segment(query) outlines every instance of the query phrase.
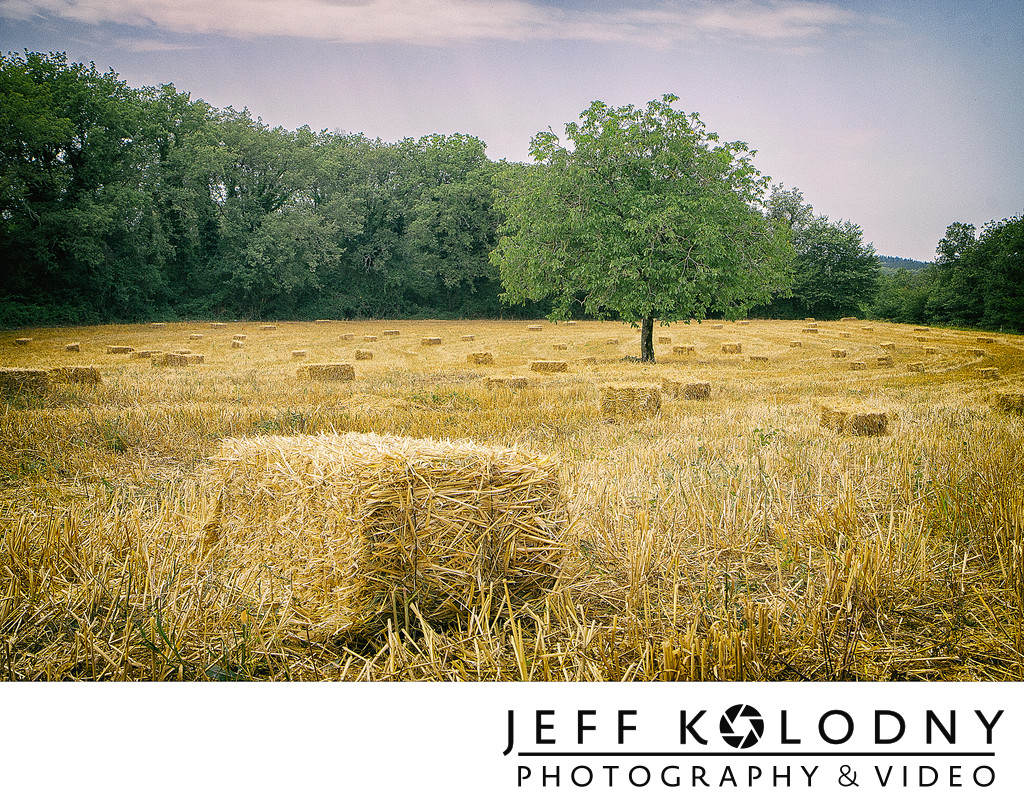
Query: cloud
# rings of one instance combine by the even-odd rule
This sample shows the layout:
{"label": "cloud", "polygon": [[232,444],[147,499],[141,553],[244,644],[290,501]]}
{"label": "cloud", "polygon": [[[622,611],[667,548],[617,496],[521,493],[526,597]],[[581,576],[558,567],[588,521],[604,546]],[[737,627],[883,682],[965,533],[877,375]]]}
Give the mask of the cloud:
{"label": "cloud", "polygon": [[790,44],[818,38],[867,22],[867,18],[829,2],[809,0],[664,0],[585,10],[522,0],[0,0],[0,15],[25,20],[42,17],[63,19],[94,25],[118,24],[184,35],[211,34],[245,38],[275,36],[354,43],[406,43],[436,45],[488,40],[526,41],[539,39],[601,42],[640,41],[660,46],[707,36]]}

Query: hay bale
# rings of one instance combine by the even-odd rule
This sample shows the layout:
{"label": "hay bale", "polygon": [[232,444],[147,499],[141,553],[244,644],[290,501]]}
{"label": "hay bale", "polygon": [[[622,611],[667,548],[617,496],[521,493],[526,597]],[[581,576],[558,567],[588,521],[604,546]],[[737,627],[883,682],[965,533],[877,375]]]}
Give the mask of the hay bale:
{"label": "hay bale", "polygon": [[573,320],[569,320],[564,322],[564,325],[573,326],[577,325],[577,321]]}
{"label": "hay bale", "polygon": [[548,373],[563,372],[567,372],[567,362],[558,360],[542,360],[533,360],[530,365],[530,369],[535,372]]}
{"label": "hay bale", "polygon": [[383,336],[388,337],[394,337],[400,335],[400,331],[395,329],[387,329],[382,331]]}
{"label": "hay bale", "polygon": [[569,347],[567,343],[554,343],[552,346],[553,350],[560,351],[567,351]]}
{"label": "hay bale", "polygon": [[982,379],[1000,379],[1000,374],[999,369],[995,367],[983,367],[978,369]]}
{"label": "hay bale", "polygon": [[161,354],[153,357],[152,362],[153,366],[179,367],[202,364],[205,362],[205,356],[197,354],[189,353],[179,351]]}
{"label": "hay bale", "polygon": [[317,640],[341,631],[374,627],[415,607],[428,622],[465,618],[485,600],[499,610],[507,597],[513,605],[541,596],[554,583],[569,545],[564,536],[568,520],[560,491],[558,459],[517,448],[361,433],[337,435],[224,439],[207,478],[219,491],[217,508],[205,531],[211,550],[221,555],[233,590],[278,601],[274,605],[292,611]]}
{"label": "hay bale", "polygon": [[308,364],[300,365],[297,369],[297,377],[301,379],[328,381],[347,381],[355,379],[354,367],[350,364],[344,363],[321,363],[317,364]]}
{"label": "hay bale", "polygon": [[581,364],[590,365],[596,365],[597,361],[597,356],[585,356],[578,360]]}
{"label": "hay bale", "polygon": [[235,339],[237,340],[232,340],[230,348],[234,349],[239,349],[244,347],[244,341]]}
{"label": "hay bale", "polygon": [[167,329],[167,322],[151,322],[150,327],[154,329]]}
{"label": "hay bale", "polygon": [[662,335],[658,337],[658,344],[672,344],[672,338],[673,337],[669,336]]}
{"label": "hay bale", "polygon": [[156,356],[162,355],[162,351],[150,349],[145,349],[143,350],[134,351],[129,357],[133,360],[151,359]]}
{"label": "hay bale", "polygon": [[817,326],[809,326],[801,328],[801,333],[818,333],[818,330]]}
{"label": "hay bale", "polygon": [[997,407],[1010,414],[1017,415],[1024,415],[1024,392],[1002,392],[995,395],[995,402]]}
{"label": "hay bale", "polygon": [[931,330],[930,327],[917,326],[912,329],[916,332],[928,332]]}
{"label": "hay bale", "polygon": [[889,416],[887,412],[872,412],[853,407],[834,408],[828,405],[821,405],[821,425],[842,434],[857,436],[876,436],[888,434]]}
{"label": "hay bale", "polygon": [[841,338],[852,338],[852,333],[847,331],[842,331],[838,333]]}
{"label": "hay bale", "polygon": [[847,353],[846,349],[835,347],[831,348],[831,356],[834,358],[847,358]]}
{"label": "hay bale", "polygon": [[14,343],[19,346],[23,347],[29,345],[33,340],[33,338],[27,337],[23,337],[21,338],[15,338]]}
{"label": "hay bale", "polygon": [[475,352],[467,355],[467,361],[469,364],[482,365],[490,365],[494,364],[494,360],[493,355],[489,352]]}
{"label": "hay bale", "polygon": [[273,330],[277,330],[277,324],[265,324],[260,326],[261,330],[268,331]]}
{"label": "hay bale", "polygon": [[874,330],[873,326],[864,326],[860,329],[865,332],[873,332]]}
{"label": "hay bale", "polygon": [[717,324],[711,324],[711,328],[715,330],[720,330],[724,328],[724,325],[719,323],[715,323]]}
{"label": "hay bale", "polygon": [[423,337],[421,340],[421,345],[426,346],[433,346],[442,344],[442,337]]}
{"label": "hay bale", "polygon": [[528,325],[527,328],[528,331],[541,331],[543,328],[543,326],[534,324],[535,325]]}
{"label": "hay bale", "polygon": [[601,387],[600,411],[603,417],[617,419],[628,419],[648,417],[657,413],[661,407],[661,391],[657,386],[651,385],[623,384],[612,384]]}
{"label": "hay bale", "polygon": [[18,368],[0,368],[0,395],[6,396],[27,395],[44,396],[50,391],[50,381],[48,371],[40,369]]}
{"label": "hay bale", "polygon": [[740,320],[736,321],[737,326],[738,325],[749,325],[749,320]]}
{"label": "hay bale", "polygon": [[857,317],[849,316],[845,317],[840,318],[840,322],[855,322],[859,319]]}
{"label": "hay bale", "polygon": [[377,342],[380,338],[376,335],[363,335],[363,342]]}
{"label": "hay bale", "polygon": [[924,362],[913,362],[909,363],[907,367],[910,372],[924,372]]}
{"label": "hay bale", "polygon": [[605,340],[605,344],[608,345],[618,345],[619,343],[619,339],[617,338],[609,338]]}
{"label": "hay bale", "polygon": [[65,351],[70,352],[80,352],[81,348],[80,342],[74,342],[66,345],[65,347]]}
{"label": "hay bale", "polygon": [[459,338],[464,342],[475,341],[475,334],[464,334]]}
{"label": "hay bale", "polygon": [[514,376],[495,376],[486,378],[485,383],[485,389],[503,388],[516,389],[522,389],[528,387],[528,380],[526,377]]}
{"label": "hay bale", "polygon": [[722,343],[721,348],[723,353],[730,354],[742,354],[742,343],[730,343]]}
{"label": "hay bale", "polygon": [[691,344],[685,344],[681,345],[673,346],[673,353],[677,355],[683,355],[688,354],[695,353],[695,345]]}
{"label": "hay bale", "polygon": [[340,339],[344,341],[354,341],[355,337],[355,333],[346,333],[341,335],[340,334]]}
{"label": "hay bale", "polygon": [[929,355],[935,355],[939,353],[939,349],[933,346],[925,348],[925,353]]}
{"label": "hay bale", "polygon": [[306,358],[307,354],[307,350],[303,349],[291,350],[291,356],[293,360],[302,359]]}
{"label": "hay bale", "polygon": [[662,381],[662,391],[667,394],[683,398],[687,400],[705,400],[710,399],[711,391],[711,384],[708,382],[683,382],[664,378]]}
{"label": "hay bale", "polygon": [[801,348],[802,346],[802,341],[800,340],[791,340],[789,344],[791,348]]}
{"label": "hay bale", "polygon": [[769,363],[769,356],[762,354],[756,354],[754,355],[750,355],[748,361],[754,363]]}
{"label": "hay bale", "polygon": [[992,344],[996,342],[995,338],[989,337],[977,337],[977,341],[982,344]]}
{"label": "hay bale", "polygon": [[969,354],[979,358],[987,356],[986,350],[980,349],[969,349]]}
{"label": "hay bale", "polygon": [[856,370],[863,370],[867,368],[867,363],[864,361],[852,361],[850,364],[851,369]]}
{"label": "hay bale", "polygon": [[320,325],[332,323],[336,322],[336,320],[330,319],[316,319],[313,323]]}
{"label": "hay bale", "polygon": [[188,339],[192,341],[197,341],[203,339],[203,334],[199,333],[193,333],[189,335]]}
{"label": "hay bale", "polygon": [[895,351],[895,343],[891,342],[885,342],[880,344],[880,349],[887,352],[891,352]]}
{"label": "hay bale", "polygon": [[885,356],[880,356],[876,358],[878,366],[887,367],[893,367],[893,358],[887,355]]}
{"label": "hay bale", "polygon": [[816,322],[816,318],[814,317],[804,317],[804,322],[812,323]]}
{"label": "hay bale", "polygon": [[374,355],[372,351],[365,349],[355,349],[355,359],[360,361],[373,359]]}
{"label": "hay bale", "polygon": [[55,384],[89,384],[93,385],[102,383],[102,378],[99,370],[91,366],[66,366],[51,369],[48,374],[51,382]]}
{"label": "hay bale", "polygon": [[235,341],[243,341],[247,338],[245,334],[236,334],[231,338]]}
{"label": "hay bale", "polygon": [[106,354],[128,354],[133,352],[134,348],[130,346],[108,345],[106,348]]}
{"label": "hay bale", "polygon": [[211,322],[209,325],[210,328],[215,329],[219,329],[226,328],[228,324],[221,322]]}

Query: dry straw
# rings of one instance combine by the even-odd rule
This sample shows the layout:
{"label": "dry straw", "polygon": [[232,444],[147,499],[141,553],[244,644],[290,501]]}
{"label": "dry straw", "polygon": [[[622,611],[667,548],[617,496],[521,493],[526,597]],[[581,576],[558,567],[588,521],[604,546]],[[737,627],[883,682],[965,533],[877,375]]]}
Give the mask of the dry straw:
{"label": "dry straw", "polygon": [[239,349],[244,347],[244,341],[236,339],[232,340],[230,348],[234,349]]}
{"label": "dry straw", "polygon": [[388,337],[394,337],[400,335],[400,331],[395,329],[387,329],[382,331],[383,336]]}
{"label": "dry straw", "polygon": [[421,340],[421,345],[427,346],[442,345],[442,337],[423,337]]}
{"label": "dry straw", "polygon": [[291,355],[292,359],[301,359],[306,358],[307,354],[307,350],[303,349],[300,349],[291,351]]}
{"label": "dry straw", "polygon": [[818,333],[818,329],[817,326],[808,326],[801,329],[802,333]]}
{"label": "dry straw", "polygon": [[884,351],[891,352],[895,350],[895,343],[891,342],[885,342],[880,344],[880,349]]}
{"label": "dry straw", "polygon": [[721,349],[723,353],[730,354],[742,354],[742,343],[730,343],[722,343]]}
{"label": "dry straw", "polygon": [[81,348],[80,342],[74,342],[66,345],[65,347],[65,351],[70,352],[80,352]]}
{"label": "dry straw", "polygon": [[34,339],[27,337],[23,337],[21,338],[16,338],[14,341],[16,345],[24,347],[30,344]]}
{"label": "dry straw", "polygon": [[150,322],[150,327],[154,329],[167,329],[167,322]]}
{"label": "dry straw", "polygon": [[664,378],[662,380],[662,391],[667,394],[683,398],[687,400],[706,400],[710,399],[711,393],[711,384],[708,382],[685,382]]}
{"label": "dry straw", "polygon": [[492,376],[485,379],[485,389],[503,388],[516,389],[525,389],[528,385],[528,378],[519,376]]}
{"label": "dry straw", "polygon": [[347,381],[356,379],[353,365],[345,363],[321,363],[319,364],[308,364],[300,365],[297,369],[297,376],[301,379],[336,381]]}
{"label": "dry straw", "polygon": [[842,331],[838,333],[841,338],[852,338],[852,333],[848,331]]}
{"label": "dry straw", "polygon": [[930,327],[917,326],[912,329],[916,332],[928,332],[931,330]]}
{"label": "dry straw", "polygon": [[316,640],[344,631],[373,628],[414,610],[435,624],[481,616],[481,612],[539,598],[554,584],[568,547],[565,535],[567,520],[559,484],[557,459],[517,448],[361,433],[338,435],[224,439],[209,474],[210,485],[220,490],[216,510],[205,531],[212,558],[218,558],[227,586],[293,614]]}
{"label": "dry straw", "polygon": [[720,330],[724,328],[723,324],[717,323],[715,324],[711,324],[711,328],[715,330]]}
{"label": "dry straw", "polygon": [[982,379],[996,379],[1000,378],[1000,373],[998,368],[994,367],[983,367],[978,369]]}
{"label": "dry straw", "polygon": [[236,334],[231,338],[235,341],[243,341],[247,338],[245,334]]}
{"label": "dry straw", "polygon": [[354,333],[346,333],[341,335],[340,334],[340,339],[344,341],[352,341],[356,338]]}
{"label": "dry straw", "polygon": [[211,322],[209,325],[210,328],[215,329],[219,329],[226,328],[228,324],[221,322]]}
{"label": "dry straw", "polygon": [[977,337],[977,341],[982,344],[991,344],[995,343],[995,339],[991,337]]}
{"label": "dry straw", "polygon": [[749,362],[756,363],[769,363],[769,356],[764,354],[756,354],[749,357]]}
{"label": "dry straw", "polygon": [[850,364],[851,369],[856,370],[863,370],[867,368],[867,363],[864,361],[852,361]]}
{"label": "dry straw", "polygon": [[563,372],[567,372],[567,362],[559,360],[533,360],[530,365],[530,369],[535,372],[548,373]]}
{"label": "dry straw", "polygon": [[791,346],[789,347],[798,348],[802,347],[802,341],[800,340],[791,340],[789,344]]}
{"label": "dry straw", "polygon": [[463,334],[460,339],[464,342],[475,341],[475,334]]}
{"label": "dry straw", "polygon": [[878,356],[876,359],[878,366],[887,367],[893,367],[893,358],[890,356]]}
{"label": "dry straw", "polygon": [[685,344],[681,345],[673,346],[673,353],[677,355],[683,355],[688,354],[695,353],[695,345],[691,344]]}
{"label": "dry straw", "polygon": [[467,361],[469,364],[482,365],[490,365],[494,364],[494,356],[489,352],[475,352],[467,355]]}
{"label": "dry straw", "polygon": [[51,382],[55,384],[102,384],[101,372],[96,368],[91,366],[68,366],[51,369],[48,374]]}
{"label": "dry straw", "polygon": [[928,338],[929,337],[923,336],[915,336],[914,339],[919,342],[926,342]]}
{"label": "dry straw", "polygon": [[995,402],[997,407],[1008,413],[1015,415],[1024,415],[1024,392],[1002,392],[995,395]]}
{"label": "dry straw", "polygon": [[663,335],[658,337],[658,344],[672,344],[672,336],[665,336]]}
{"label": "dry straw", "polygon": [[363,335],[363,342],[377,342],[380,338],[376,335]]}
{"label": "dry straw", "polygon": [[265,324],[261,326],[261,330],[267,331],[272,330],[277,330],[277,324]]}
{"label": "dry straw", "polygon": [[934,355],[939,353],[939,348],[931,346],[933,347],[925,347],[925,353],[930,355]]}
{"label": "dry straw", "polygon": [[177,367],[204,364],[205,360],[205,356],[200,354],[187,353],[179,351],[162,354],[153,357],[152,362],[153,366],[166,366]]}
{"label": "dry straw", "polygon": [[14,368],[0,368],[0,394],[7,395],[34,395],[41,396],[47,394],[50,389],[50,379],[47,371],[40,369]]}
{"label": "dry straw", "polygon": [[907,365],[908,370],[912,372],[924,372],[924,362],[912,362]]}
{"label": "dry straw", "polygon": [[560,351],[568,351],[568,343],[554,343],[552,346],[553,350]]}
{"label": "dry straw", "polygon": [[652,416],[661,409],[661,390],[655,385],[611,384],[601,387],[600,411],[603,417],[614,419],[632,419]]}
{"label": "dry straw", "polygon": [[831,356],[834,358],[844,358],[848,355],[846,349],[845,349],[835,347],[831,349]]}
{"label": "dry straw", "polygon": [[886,412],[870,412],[853,406],[845,405],[838,407],[822,404],[820,421],[821,425],[842,434],[857,436],[873,436],[884,435],[888,433],[889,416]]}
{"label": "dry straw", "polygon": [[849,316],[845,317],[840,318],[840,322],[855,322],[859,319],[857,317]]}
{"label": "dry straw", "polygon": [[203,339],[203,334],[199,333],[193,333],[188,336],[189,340],[195,341]]}
{"label": "dry straw", "polygon": [[619,339],[617,338],[609,338],[605,340],[605,344],[610,345],[618,345],[619,343]]}
{"label": "dry straw", "polygon": [[541,331],[543,327],[544,326],[538,325],[528,325],[527,328],[528,331]]}
{"label": "dry straw", "polygon": [[106,354],[128,354],[133,352],[134,348],[130,346],[116,345],[108,345],[106,349]]}
{"label": "dry straw", "polygon": [[337,321],[331,319],[315,319],[314,323],[319,325],[333,323]]}
{"label": "dry straw", "polygon": [[749,320],[739,320],[735,323],[738,325],[744,325],[744,326],[749,324]]}
{"label": "dry straw", "polygon": [[862,326],[861,330],[865,332],[873,332],[874,330],[873,326]]}
{"label": "dry straw", "polygon": [[373,359],[374,355],[372,351],[365,349],[355,349],[355,359],[360,361]]}
{"label": "dry straw", "polygon": [[816,322],[816,318],[812,317],[804,317],[804,322],[812,323]]}
{"label": "dry straw", "polygon": [[976,357],[985,357],[987,354],[984,349],[980,349],[974,348],[976,349],[970,349],[969,352],[972,355]]}
{"label": "dry straw", "polygon": [[150,359],[154,357],[162,355],[162,351],[151,349],[144,349],[136,351],[129,355],[132,360]]}

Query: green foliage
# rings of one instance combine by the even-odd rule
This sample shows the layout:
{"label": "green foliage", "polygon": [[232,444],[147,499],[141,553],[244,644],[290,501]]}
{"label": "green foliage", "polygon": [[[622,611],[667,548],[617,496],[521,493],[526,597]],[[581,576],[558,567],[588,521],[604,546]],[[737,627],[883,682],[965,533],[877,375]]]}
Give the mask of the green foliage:
{"label": "green foliage", "polygon": [[784,228],[777,226],[760,208],[767,182],[754,167],[746,143],[721,143],[717,135],[708,132],[698,116],[674,110],[675,97],[667,95],[643,109],[627,106],[615,109],[597,101],[564,128],[568,146],[551,132],[539,132],[532,141],[533,166],[507,166],[501,174],[497,206],[506,217],[492,261],[500,268],[507,301],[518,303],[551,297],[554,317],[567,318],[576,305],[594,317],[616,316],[633,324],[642,323],[641,359],[652,361],[651,332],[654,318],[666,323],[703,317],[713,307],[735,317],[786,287],[791,252]]}

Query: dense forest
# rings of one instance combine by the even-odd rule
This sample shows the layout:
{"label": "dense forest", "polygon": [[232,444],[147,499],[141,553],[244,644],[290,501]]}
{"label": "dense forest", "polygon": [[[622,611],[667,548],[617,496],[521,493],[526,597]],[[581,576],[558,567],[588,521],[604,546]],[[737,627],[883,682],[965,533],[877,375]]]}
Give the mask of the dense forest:
{"label": "dense forest", "polygon": [[[525,166],[488,160],[483,142],[470,134],[432,135],[390,143],[352,133],[270,128],[247,110],[217,109],[169,85],[134,90],[113,72],[68,62],[63,54],[0,54],[0,326],[212,318],[280,319],[438,317],[537,317],[552,311],[547,299],[513,306],[505,301],[498,268],[490,261],[503,220],[498,199],[503,177]],[[1024,223],[1020,217],[986,225],[978,236],[973,225],[951,224],[932,265],[876,256],[857,225],[816,216],[797,190],[774,187],[761,212],[785,223],[794,247],[790,281],[752,314],[772,317],[865,315],[896,320],[1024,330]]]}

